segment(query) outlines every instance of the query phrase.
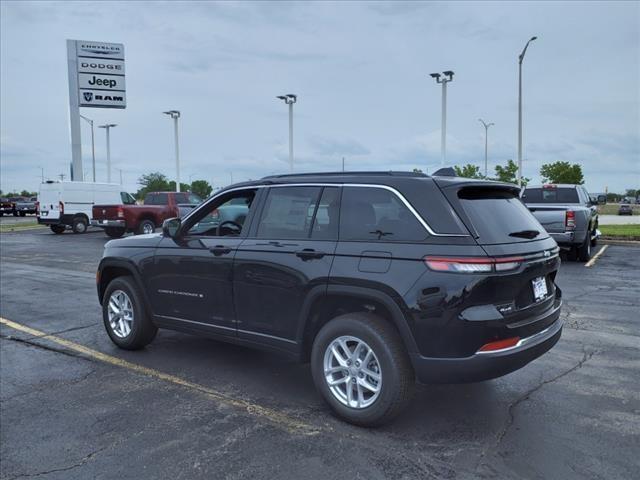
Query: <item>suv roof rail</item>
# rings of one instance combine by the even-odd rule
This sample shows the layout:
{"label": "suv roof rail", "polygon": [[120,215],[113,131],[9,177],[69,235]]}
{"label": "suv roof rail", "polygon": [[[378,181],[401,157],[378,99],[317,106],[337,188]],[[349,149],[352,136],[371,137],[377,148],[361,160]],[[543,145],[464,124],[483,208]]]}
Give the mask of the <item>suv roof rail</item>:
{"label": "suv roof rail", "polygon": [[414,177],[427,177],[429,176],[421,172],[397,171],[336,171],[332,172],[314,172],[290,174],[269,175],[262,178],[263,180],[289,178],[321,176],[391,176]]}

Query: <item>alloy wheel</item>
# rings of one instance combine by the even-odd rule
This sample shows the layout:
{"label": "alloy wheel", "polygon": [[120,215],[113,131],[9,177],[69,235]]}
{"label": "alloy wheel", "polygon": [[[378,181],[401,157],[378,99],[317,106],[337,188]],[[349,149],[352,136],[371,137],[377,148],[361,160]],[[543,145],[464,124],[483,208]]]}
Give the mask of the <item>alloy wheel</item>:
{"label": "alloy wheel", "polygon": [[373,404],[377,399],[381,391],[382,383],[382,374],[379,361],[373,350],[362,340],[353,336],[341,336],[332,341],[326,348],[324,358],[324,370],[325,380],[333,396],[342,404],[355,409],[363,409]]}
{"label": "alloy wheel", "polygon": [[108,317],[110,328],[117,337],[121,338],[125,338],[130,334],[134,319],[133,305],[128,295],[123,290],[115,290],[111,295],[108,302]]}

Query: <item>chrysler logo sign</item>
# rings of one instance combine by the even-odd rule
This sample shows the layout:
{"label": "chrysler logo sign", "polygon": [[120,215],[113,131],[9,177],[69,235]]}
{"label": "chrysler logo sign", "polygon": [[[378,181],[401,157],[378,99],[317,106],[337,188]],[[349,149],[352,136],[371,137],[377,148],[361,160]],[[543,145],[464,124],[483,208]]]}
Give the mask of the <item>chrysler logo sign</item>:
{"label": "chrysler logo sign", "polygon": [[78,56],[94,56],[116,58],[123,58],[123,48],[121,44],[111,44],[99,42],[78,42]]}
{"label": "chrysler logo sign", "polygon": [[83,96],[85,101],[90,102],[92,101],[93,97],[93,93],[91,92],[83,92]]}

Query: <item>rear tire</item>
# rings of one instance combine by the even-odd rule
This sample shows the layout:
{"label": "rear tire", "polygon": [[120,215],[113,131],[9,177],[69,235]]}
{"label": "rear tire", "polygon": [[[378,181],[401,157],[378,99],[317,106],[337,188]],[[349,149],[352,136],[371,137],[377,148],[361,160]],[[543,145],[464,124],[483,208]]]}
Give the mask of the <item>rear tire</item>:
{"label": "rear tire", "polygon": [[125,228],[111,227],[106,227],[105,230],[106,235],[110,237],[111,238],[119,238],[123,236],[125,232]]}
{"label": "rear tire", "polygon": [[587,232],[586,238],[581,246],[577,250],[578,261],[586,262],[590,260],[591,256],[591,243],[590,234],[591,233]]}
{"label": "rear tire", "polygon": [[[102,304],[104,326],[113,343],[120,348],[128,350],[135,350],[143,348],[151,342],[156,336],[158,329],[152,322],[148,313],[142,296],[133,278],[129,276],[120,276],[110,282],[105,291]],[[117,310],[123,312],[123,316],[119,317],[115,312]]]}
{"label": "rear tire", "polygon": [[75,217],[73,220],[72,227],[73,233],[78,234],[82,234],[86,233],[88,226],[88,221],[83,217]]}
{"label": "rear tire", "polygon": [[21,212],[18,214],[22,217],[25,217],[26,215],[26,213],[25,212]]}
{"label": "rear tire", "polygon": [[[415,379],[413,368],[401,338],[393,326],[383,319],[370,313],[350,313],[335,318],[322,327],[314,341],[311,356],[311,368],[314,381],[319,392],[338,417],[350,423],[361,426],[373,427],[381,425],[391,420],[402,412],[412,397]],[[371,350],[370,360],[365,364],[364,358],[358,356],[358,351],[365,353]],[[351,389],[351,402],[357,402],[356,406],[351,404],[347,395],[348,389]],[[336,345],[341,355],[339,360],[333,352]],[[364,386],[366,384],[377,387],[377,393]],[[328,380],[338,381],[347,380],[330,386]],[[339,345],[342,341],[347,347],[348,353]],[[339,372],[326,371],[338,368]],[[369,371],[372,375],[358,369]]]}
{"label": "rear tire", "polygon": [[50,225],[50,228],[52,232],[56,234],[63,234],[66,228],[64,225]]}
{"label": "rear tire", "polygon": [[147,234],[154,233],[156,227],[153,221],[148,219],[146,219],[141,221],[138,227],[137,233],[140,234]]}

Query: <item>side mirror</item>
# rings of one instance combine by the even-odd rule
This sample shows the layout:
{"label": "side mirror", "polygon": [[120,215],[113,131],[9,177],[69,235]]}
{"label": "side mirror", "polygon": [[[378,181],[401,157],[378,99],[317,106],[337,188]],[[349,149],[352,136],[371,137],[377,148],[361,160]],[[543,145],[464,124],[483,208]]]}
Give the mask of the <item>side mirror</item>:
{"label": "side mirror", "polygon": [[174,217],[176,218],[171,218],[167,219],[163,222],[162,229],[163,235],[167,237],[174,238],[178,235],[181,226],[181,222],[180,218]]}

